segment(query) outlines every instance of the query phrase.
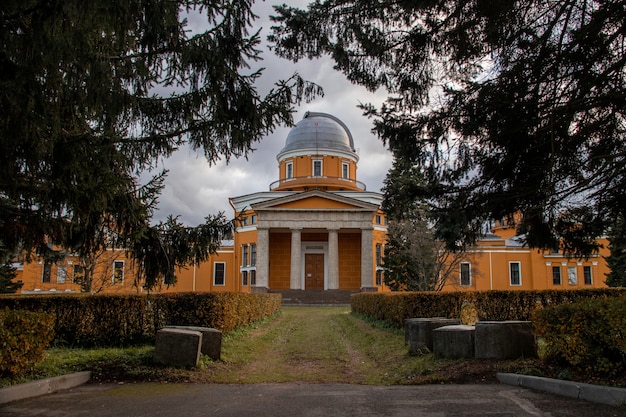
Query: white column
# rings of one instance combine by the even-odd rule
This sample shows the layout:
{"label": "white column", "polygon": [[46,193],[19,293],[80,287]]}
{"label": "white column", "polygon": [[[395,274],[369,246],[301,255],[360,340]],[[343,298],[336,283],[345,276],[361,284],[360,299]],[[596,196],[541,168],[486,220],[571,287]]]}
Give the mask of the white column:
{"label": "white column", "polygon": [[361,288],[365,289],[374,287],[373,276],[373,249],[372,245],[373,241],[373,229],[369,228],[370,229],[362,229],[361,234]]}
{"label": "white column", "polygon": [[301,236],[301,229],[291,229],[291,250],[290,273],[290,289],[301,289],[302,275],[302,259]]}
{"label": "white column", "polygon": [[338,229],[328,229],[328,289],[339,289],[339,266],[338,243]]}
{"label": "white column", "polygon": [[263,228],[257,228],[257,249],[256,272],[256,287],[260,290],[265,290],[269,289],[269,229]]}

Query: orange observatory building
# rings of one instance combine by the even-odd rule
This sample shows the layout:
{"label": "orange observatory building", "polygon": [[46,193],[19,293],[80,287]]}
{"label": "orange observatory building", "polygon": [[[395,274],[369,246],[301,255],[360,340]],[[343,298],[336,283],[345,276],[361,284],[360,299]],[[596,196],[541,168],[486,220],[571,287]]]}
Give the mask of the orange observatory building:
{"label": "orange observatory building", "polygon": [[380,193],[366,191],[366,186],[357,180],[358,157],[351,132],[340,119],[328,114],[308,112],[288,134],[285,145],[278,155],[279,180],[270,185],[270,191],[234,197],[230,201],[236,216],[242,220],[236,230],[234,242],[234,261],[242,286],[250,286],[251,291],[282,290],[371,290],[382,286],[382,249],[386,240],[387,230],[384,213],[379,209],[383,198]]}
{"label": "orange observatory building", "polygon": [[[357,180],[357,164],[359,159],[351,132],[343,122],[330,114],[307,112],[288,134],[285,145],[277,156],[279,177],[266,191],[230,198],[230,203],[238,220],[233,240],[222,242],[220,250],[201,265],[192,265],[177,272],[177,285],[161,288],[160,292],[217,291],[262,292],[277,290],[303,290],[374,291],[383,289],[382,256],[387,233],[385,214],[379,209],[383,198],[380,193],[367,191],[365,185]],[[23,281],[22,293],[45,292],[72,292],[81,290],[72,275],[78,260],[69,258],[51,266],[36,262],[21,265],[18,278]],[[101,274],[102,292],[143,292],[141,283],[137,283],[131,261],[116,251],[95,275]]]}
{"label": "orange observatory building", "polygon": [[[381,209],[382,197],[381,193],[368,191],[365,185],[357,180],[357,167],[359,159],[351,132],[343,122],[330,114],[309,112],[289,132],[284,146],[277,156],[279,179],[269,185],[270,190],[229,198],[237,224],[232,240],[222,242],[220,249],[205,262],[177,270],[177,285],[160,287],[159,292],[256,292],[279,291],[284,293],[317,292],[390,291],[384,284],[383,256],[387,235],[387,218]],[[443,291],[469,290],[566,289],[606,287],[605,274],[609,272],[604,257],[608,255],[606,239],[599,254],[585,260],[569,259],[557,251],[548,252],[529,249],[511,226],[498,221],[495,227],[454,265]],[[23,284],[21,293],[80,292],[81,261],[70,254],[63,260],[51,265],[40,261],[16,264],[19,279]],[[142,283],[138,282],[132,260],[127,259],[123,250],[110,250],[103,254],[94,274],[93,292],[120,293],[144,293]]]}

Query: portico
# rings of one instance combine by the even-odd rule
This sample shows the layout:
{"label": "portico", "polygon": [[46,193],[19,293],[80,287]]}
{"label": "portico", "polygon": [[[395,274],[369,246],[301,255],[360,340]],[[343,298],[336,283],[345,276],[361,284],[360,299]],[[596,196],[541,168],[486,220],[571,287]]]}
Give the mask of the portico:
{"label": "portico", "polygon": [[[359,287],[371,287],[374,267],[372,255],[372,221],[378,207],[373,204],[317,190],[315,190],[252,205],[252,209],[257,213],[257,265],[256,285],[258,289],[282,287],[277,279],[271,287],[272,267],[270,259],[280,256],[289,258],[289,287],[280,289],[360,289],[348,284],[348,279],[339,279],[351,271],[347,268],[340,270],[340,264],[346,264],[348,256],[355,267],[351,272],[357,274]],[[319,205],[320,198],[327,200],[330,206],[334,205],[341,207],[329,208],[318,207],[314,209],[293,207],[300,205],[304,200],[316,199]],[[283,235],[288,233],[289,251],[285,250],[284,239],[272,239],[272,235]],[[345,242],[352,241],[352,251],[340,247],[340,241]],[[357,247],[358,251],[353,250],[357,239]],[[355,263],[354,255],[359,255]],[[321,283],[317,280],[321,277]]]}

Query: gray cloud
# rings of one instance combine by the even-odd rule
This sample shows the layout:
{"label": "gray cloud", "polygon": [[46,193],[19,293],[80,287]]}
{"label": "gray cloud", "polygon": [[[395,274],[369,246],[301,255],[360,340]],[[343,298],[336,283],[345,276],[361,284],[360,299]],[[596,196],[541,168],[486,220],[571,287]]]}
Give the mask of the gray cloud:
{"label": "gray cloud", "polygon": [[[202,154],[183,148],[159,165],[169,170],[155,218],[158,222],[170,214],[180,216],[180,221],[192,226],[201,223],[206,216],[223,211],[229,218],[233,213],[227,198],[268,190],[271,183],[278,179],[278,165],[276,156],[284,145],[290,127],[280,127],[260,142],[253,144],[254,151],[247,158],[233,159],[227,165],[223,160],[210,167]],[[264,66],[265,71],[257,86],[262,95],[267,92],[277,80],[289,78],[296,71],[307,80],[317,83],[324,88],[325,95],[310,103],[302,103],[294,116],[294,122],[301,120],[305,112],[310,111],[330,113],[342,120],[352,132],[360,159],[357,172],[358,180],[366,184],[368,191],[379,191],[385,176],[391,165],[391,156],[380,140],[371,133],[372,124],[357,107],[359,103],[380,104],[386,97],[384,92],[374,94],[361,87],[351,84],[344,76],[333,69],[332,61],[327,58],[312,61],[306,60],[294,63],[276,57],[264,47],[263,60],[253,64],[251,71]],[[259,2],[254,6],[259,18],[256,23],[263,28],[261,35],[263,40],[269,32],[270,23],[268,16],[273,10],[268,2]],[[190,16],[189,20],[192,30],[200,30],[204,22],[196,16]],[[307,6],[308,1],[289,2],[293,5]]]}

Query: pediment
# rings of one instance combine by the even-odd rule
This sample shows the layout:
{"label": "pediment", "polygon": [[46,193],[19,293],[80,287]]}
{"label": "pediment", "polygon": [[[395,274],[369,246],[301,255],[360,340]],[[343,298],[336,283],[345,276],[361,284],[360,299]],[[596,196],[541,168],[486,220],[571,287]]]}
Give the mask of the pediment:
{"label": "pediment", "polygon": [[252,205],[252,209],[256,211],[269,210],[340,210],[365,211],[376,211],[379,207],[374,204],[345,196],[319,190],[309,190],[287,196],[269,200]]}

